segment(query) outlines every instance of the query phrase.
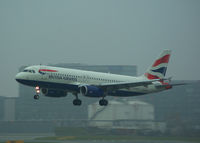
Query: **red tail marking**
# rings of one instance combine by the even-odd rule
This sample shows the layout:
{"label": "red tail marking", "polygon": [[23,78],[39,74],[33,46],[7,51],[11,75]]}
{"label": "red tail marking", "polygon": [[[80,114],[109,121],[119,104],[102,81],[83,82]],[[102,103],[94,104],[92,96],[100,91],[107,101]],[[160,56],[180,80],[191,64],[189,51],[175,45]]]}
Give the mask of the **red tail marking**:
{"label": "red tail marking", "polygon": [[159,77],[148,73],[145,73],[145,76],[149,79],[161,79]]}
{"label": "red tail marking", "polygon": [[163,63],[168,63],[169,61],[170,55],[167,55],[163,56],[163,57],[159,59],[154,62],[153,67],[155,67],[160,64]]}
{"label": "red tail marking", "polygon": [[[160,78],[154,75],[148,74],[150,73],[145,73],[145,76],[149,79],[153,80],[154,79],[160,79]],[[166,85],[165,89],[166,88],[167,89],[171,89],[173,87],[168,83],[164,82],[163,80],[158,81],[163,84],[161,85]]]}

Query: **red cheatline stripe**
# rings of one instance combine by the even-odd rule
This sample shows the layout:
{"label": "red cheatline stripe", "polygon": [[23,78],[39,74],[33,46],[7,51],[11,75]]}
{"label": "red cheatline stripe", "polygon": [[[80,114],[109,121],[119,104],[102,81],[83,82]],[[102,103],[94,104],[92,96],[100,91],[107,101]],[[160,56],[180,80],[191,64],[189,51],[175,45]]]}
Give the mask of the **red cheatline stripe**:
{"label": "red cheatline stripe", "polygon": [[168,63],[169,61],[170,55],[167,55],[163,56],[163,57],[159,59],[154,62],[153,67],[157,66],[162,63]]}
{"label": "red cheatline stripe", "polygon": [[58,72],[55,70],[44,69],[40,69],[39,72],[42,71],[54,72]]}

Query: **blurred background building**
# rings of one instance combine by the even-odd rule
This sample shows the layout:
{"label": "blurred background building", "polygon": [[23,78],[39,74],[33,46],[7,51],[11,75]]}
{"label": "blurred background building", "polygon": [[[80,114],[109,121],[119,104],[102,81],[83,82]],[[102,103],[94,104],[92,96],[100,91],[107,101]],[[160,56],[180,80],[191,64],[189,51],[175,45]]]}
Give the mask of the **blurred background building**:
{"label": "blurred background building", "polygon": [[1,96],[0,97],[0,120],[3,121],[4,117],[4,103],[5,97]]}
{"label": "blurred background building", "polygon": [[[91,98],[79,96],[83,103],[81,107],[74,106],[72,102],[75,97],[70,94],[66,97],[62,98],[53,98],[41,96],[40,100],[33,100],[34,88],[19,84],[19,98],[12,98],[0,97],[0,133],[5,131],[5,127],[8,132],[17,130],[19,133],[21,128],[21,132],[26,132],[27,126],[34,132],[53,132],[55,127],[70,126],[85,126],[102,127],[109,126],[113,128],[127,128],[145,130],[158,130],[167,133],[179,133],[183,131],[193,133],[200,133],[200,110],[199,106],[200,100],[200,82],[190,81],[192,84],[176,87],[170,90],[158,93],[150,94],[142,96],[122,98],[118,97],[106,97],[109,101],[109,106],[105,107],[100,107],[98,104],[99,98]],[[118,74],[134,76],[137,76],[137,66],[123,65],[95,65],[73,64],[57,64],[52,66],[71,68],[78,69],[95,71]],[[19,72],[23,70],[25,66],[19,69]],[[24,128],[21,127],[23,124]]]}

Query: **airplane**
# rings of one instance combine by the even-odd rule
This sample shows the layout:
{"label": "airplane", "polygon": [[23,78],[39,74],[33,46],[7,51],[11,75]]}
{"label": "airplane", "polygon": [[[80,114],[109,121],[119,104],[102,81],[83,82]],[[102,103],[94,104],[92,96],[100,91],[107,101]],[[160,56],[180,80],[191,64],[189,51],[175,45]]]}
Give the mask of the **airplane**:
{"label": "airplane", "polygon": [[[95,97],[100,98],[99,103],[100,106],[108,106],[108,101],[104,98],[107,96],[124,97],[137,96],[167,90],[172,88],[175,84],[170,84],[171,78],[165,78],[166,72],[171,53],[171,50],[164,50],[160,55],[155,61],[151,67],[142,75],[137,77],[98,72],[73,69],[56,67],[41,65],[37,65],[26,67],[23,71],[18,73],[15,78],[17,82],[29,86],[35,87],[36,94],[34,95],[34,99],[39,100],[40,92],[44,95],[48,97],[65,97],[68,93],[72,93],[75,97],[73,101],[73,105],[79,106],[83,103],[78,97],[78,95],[82,95],[88,97]],[[179,85],[183,84],[176,84]]]}

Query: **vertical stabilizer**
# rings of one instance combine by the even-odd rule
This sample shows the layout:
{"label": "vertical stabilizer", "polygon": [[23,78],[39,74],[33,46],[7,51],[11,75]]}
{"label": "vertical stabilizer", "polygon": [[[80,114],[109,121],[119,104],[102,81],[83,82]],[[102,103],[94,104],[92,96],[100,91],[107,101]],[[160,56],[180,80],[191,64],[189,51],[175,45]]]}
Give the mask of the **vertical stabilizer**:
{"label": "vertical stabilizer", "polygon": [[144,74],[146,78],[151,79],[160,79],[164,78],[167,70],[168,63],[170,58],[171,52],[171,50],[164,50],[161,54],[153,64],[146,72],[145,74]]}

